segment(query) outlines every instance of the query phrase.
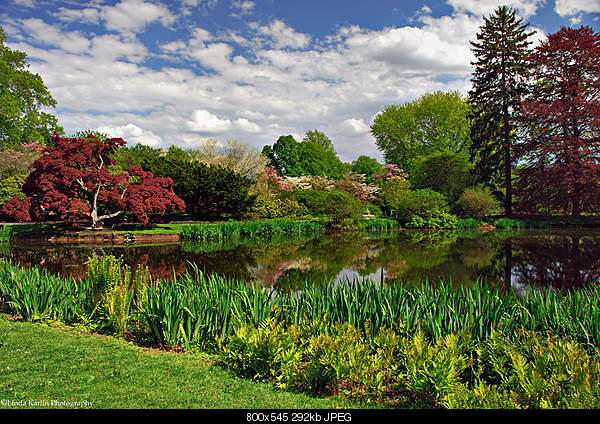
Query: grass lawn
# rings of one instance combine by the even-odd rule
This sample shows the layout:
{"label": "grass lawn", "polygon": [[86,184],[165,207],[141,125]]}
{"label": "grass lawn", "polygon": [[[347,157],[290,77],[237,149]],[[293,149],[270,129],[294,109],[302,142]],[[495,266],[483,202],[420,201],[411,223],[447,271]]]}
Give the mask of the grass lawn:
{"label": "grass lawn", "polygon": [[[24,322],[13,322],[0,315],[0,409],[43,408],[64,408],[69,406],[43,405],[42,401],[87,402],[94,408],[168,409],[173,408],[251,409],[262,408],[316,409],[345,407],[354,408],[358,405],[345,404],[335,398],[315,398],[307,395],[282,391],[269,384],[255,382],[237,377],[219,366],[212,356],[202,353],[173,353],[143,348],[112,337],[85,334],[73,328],[56,327]],[[41,403],[29,405],[29,401]]]}

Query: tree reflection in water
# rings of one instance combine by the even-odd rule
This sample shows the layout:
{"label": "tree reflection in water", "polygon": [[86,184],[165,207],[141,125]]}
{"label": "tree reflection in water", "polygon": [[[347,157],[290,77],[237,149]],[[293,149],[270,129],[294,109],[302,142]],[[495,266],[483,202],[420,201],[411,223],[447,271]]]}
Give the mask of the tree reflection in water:
{"label": "tree reflection in water", "polygon": [[600,231],[556,231],[522,230],[518,232],[503,230],[485,232],[475,231],[433,231],[401,230],[393,232],[367,235],[355,233],[334,234],[321,237],[307,237],[233,240],[219,243],[177,243],[147,246],[98,246],[50,244],[42,245],[0,245],[0,257],[7,257],[27,267],[34,266],[65,276],[84,277],[87,271],[86,260],[90,255],[105,253],[123,257],[125,262],[134,268],[138,265],[147,266],[154,278],[169,279],[184,272],[193,262],[200,269],[208,273],[218,273],[233,278],[259,281],[283,291],[297,290],[304,282],[323,283],[344,279],[349,275],[362,276],[384,275],[395,284],[418,285],[426,281],[437,283],[441,280],[456,285],[472,286],[480,278],[490,285],[511,288],[531,285],[561,289],[580,288],[600,279]]}

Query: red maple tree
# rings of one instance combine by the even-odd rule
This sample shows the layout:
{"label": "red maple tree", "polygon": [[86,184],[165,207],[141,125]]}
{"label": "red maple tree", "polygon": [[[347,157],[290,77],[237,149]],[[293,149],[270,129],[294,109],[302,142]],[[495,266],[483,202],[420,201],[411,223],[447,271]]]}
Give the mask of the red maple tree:
{"label": "red maple tree", "polygon": [[529,57],[533,80],[531,94],[523,100],[519,120],[523,125],[524,133],[515,150],[523,163],[528,163],[518,171],[517,189],[519,193],[517,203],[520,209],[525,212],[565,213],[575,215],[600,208],[600,36],[588,27],[582,27],[578,29],[564,28],[549,36]]}
{"label": "red maple tree", "polygon": [[114,161],[110,156],[120,146],[126,145],[122,138],[114,138],[99,140],[92,136],[84,138],[62,138],[56,135],[52,138],[54,146],[45,148],[42,157],[33,162],[32,171],[24,183],[23,192],[31,198],[31,219],[38,221],[53,219],[75,222],[89,217],[93,228],[100,228],[104,220],[130,211],[138,222],[148,223],[148,212],[163,214],[168,211],[185,210],[185,203],[173,193],[172,179],[155,177],[152,173],[143,171],[139,166],[128,168],[126,173],[115,173],[110,171]]}

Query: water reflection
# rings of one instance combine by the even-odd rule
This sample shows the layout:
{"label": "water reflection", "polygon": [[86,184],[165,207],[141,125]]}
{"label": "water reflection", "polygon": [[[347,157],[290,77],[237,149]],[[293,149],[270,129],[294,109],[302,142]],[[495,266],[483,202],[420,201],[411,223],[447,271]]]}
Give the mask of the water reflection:
{"label": "water reflection", "polygon": [[306,281],[316,284],[358,277],[380,280],[384,277],[405,285],[415,285],[442,280],[457,285],[472,286],[477,279],[483,279],[490,285],[517,288],[521,286],[564,288],[581,288],[600,279],[600,231],[488,231],[434,231],[402,230],[383,234],[365,234],[348,233],[316,237],[275,238],[258,240],[242,239],[216,243],[179,243],[145,246],[34,245],[20,244],[0,245],[0,256],[10,258],[26,266],[37,266],[62,275],[85,276],[86,270],[85,260],[91,255],[105,253],[123,257],[127,264],[147,266],[154,277],[167,278],[183,273],[193,263],[206,272],[214,272],[245,280],[258,280],[279,290],[296,290]]}

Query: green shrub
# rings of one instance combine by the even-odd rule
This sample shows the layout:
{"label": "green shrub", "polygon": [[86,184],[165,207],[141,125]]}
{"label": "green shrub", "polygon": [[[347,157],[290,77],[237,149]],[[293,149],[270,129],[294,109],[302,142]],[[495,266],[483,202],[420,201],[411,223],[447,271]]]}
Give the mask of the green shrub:
{"label": "green shrub", "polygon": [[457,228],[458,222],[457,217],[447,212],[441,211],[434,211],[426,217],[422,217],[418,215],[415,215],[405,224],[407,228],[417,228],[440,229],[452,229]]}
{"label": "green shrub", "polygon": [[461,218],[463,219],[458,219],[456,226],[456,228],[461,229],[474,229],[479,228],[480,224],[480,223],[477,219],[473,218]]}
{"label": "green shrub", "polygon": [[26,195],[21,190],[24,182],[28,174],[18,174],[16,175],[12,175],[2,179],[0,182],[0,206],[1,206],[11,199],[16,196],[21,199],[25,199]]}
{"label": "green shrub", "polygon": [[467,187],[471,186],[473,182],[471,171],[472,166],[469,162],[467,154],[459,152],[438,152],[420,158],[415,162],[415,166],[410,179],[412,189],[424,189],[428,188],[444,195],[450,205],[452,210],[456,212],[456,205],[461,195]]}
{"label": "green shrub", "polygon": [[463,192],[458,200],[458,204],[466,216],[480,220],[489,215],[498,212],[500,208],[498,200],[494,197],[489,188],[485,187],[473,187],[467,189]]}
{"label": "green shrub", "polygon": [[328,213],[326,212],[328,191],[315,189],[308,189],[304,190],[297,190],[293,192],[294,195],[298,202],[306,207],[310,215],[317,217],[320,216],[324,216]]}
{"label": "green shrub", "polygon": [[362,222],[365,209],[365,204],[360,200],[354,196],[345,192],[337,190],[334,190],[327,193],[325,211],[329,218],[329,223],[330,228],[341,230],[352,229],[358,228],[359,224]]}
{"label": "green shrub", "polygon": [[211,165],[207,166],[202,163],[191,160],[189,153],[173,147],[167,155],[159,157],[146,157],[143,162],[143,167],[158,177],[170,177],[173,181],[173,189],[176,195],[184,200],[187,212],[192,218],[212,220],[232,218],[238,219],[251,210],[256,196],[248,193],[253,181],[229,169]]}
{"label": "green shrub", "polygon": [[441,212],[449,213],[449,208],[446,199],[442,194],[429,189],[422,189],[418,190],[410,191],[401,197],[398,206],[398,215],[400,218],[410,220],[413,216],[418,216],[422,218],[427,218],[436,216]]}
{"label": "green shrub", "polygon": [[282,198],[260,195],[256,199],[252,211],[260,218],[266,218],[268,219],[286,217],[296,217],[308,215],[308,209],[293,198]]}

